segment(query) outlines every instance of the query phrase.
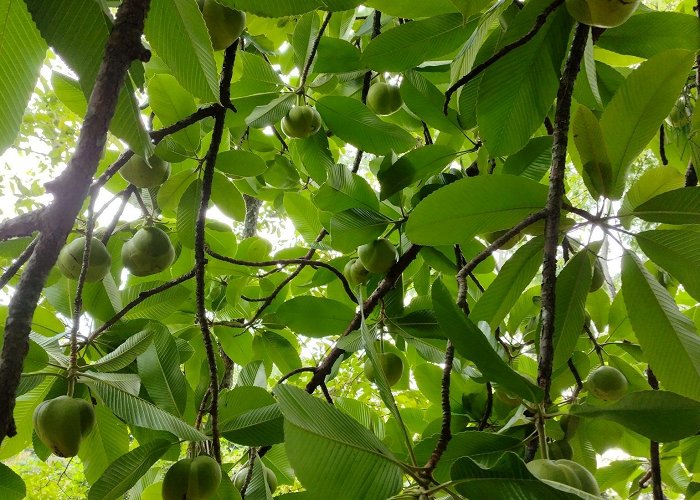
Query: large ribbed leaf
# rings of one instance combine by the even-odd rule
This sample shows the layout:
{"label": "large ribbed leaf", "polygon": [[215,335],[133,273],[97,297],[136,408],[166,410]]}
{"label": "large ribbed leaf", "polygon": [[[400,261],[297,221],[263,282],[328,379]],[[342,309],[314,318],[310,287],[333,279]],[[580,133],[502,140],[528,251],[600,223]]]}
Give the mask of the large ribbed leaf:
{"label": "large ribbed leaf", "polygon": [[621,399],[610,405],[603,406],[583,405],[576,405],[571,408],[571,413],[582,417],[593,418],[599,417],[616,422],[652,440],[662,442],[675,441],[696,434],[700,426],[700,402],[679,395],[672,392],[647,390],[629,393]]}
{"label": "large ribbed leaf", "polygon": [[612,168],[612,187],[609,194],[610,199],[619,199],[623,193],[628,168],[658,131],[659,127],[676,101],[694,61],[694,52],[678,49],[661,52],[643,63],[627,77],[624,83],[617,91],[603,113],[600,123]]}
{"label": "large ribbed leaf", "polygon": [[309,336],[318,337],[329,335],[340,335],[354,316],[354,310],[341,302],[321,297],[299,296],[283,303],[277,310],[276,315],[288,328],[295,332]]}
{"label": "large ribbed leaf", "polygon": [[183,439],[193,441],[201,441],[206,440],[207,436],[173,415],[142,399],[120,390],[102,381],[92,380],[87,383],[101,398],[107,406],[111,408],[114,413],[128,423],[151,429],[167,431]]}
{"label": "large ribbed leaf", "polygon": [[700,339],[692,321],[678,310],[677,306],[668,292],[647,270],[633,253],[626,251],[622,262],[622,291],[629,318],[645,357],[664,388],[685,396],[700,400]]}
{"label": "large ribbed leaf", "polygon": [[28,12],[24,1],[2,0],[0,4],[0,60],[0,153],[13,143],[17,135],[27,103],[35,86],[47,48]]}
{"label": "large ribbed leaf", "polygon": [[140,446],[116,459],[107,469],[104,474],[91,488],[87,496],[88,500],[110,500],[119,498],[134,485],[167,450],[172,444],[169,440],[157,439]]}
{"label": "large ribbed leaf", "polygon": [[333,215],[330,225],[331,241],[332,246],[344,253],[348,253],[354,248],[369,242],[378,237],[384,232],[391,221],[388,217],[378,212],[357,208],[353,208]]}
{"label": "large ribbed leaf", "polygon": [[[169,315],[185,300],[189,297],[190,291],[185,287],[181,285],[177,285],[155,296],[149,297],[129,311],[124,318],[128,319],[147,318],[161,320],[165,318]],[[155,281],[153,282],[141,283],[127,288],[122,293],[122,300],[125,305],[138,297],[141,292],[157,287],[164,282]]]}
{"label": "large ribbed leaf", "polygon": [[384,14],[412,19],[417,18],[426,17],[449,13],[457,12],[457,9],[451,0],[432,0],[430,3],[426,2],[417,2],[413,0],[369,0],[363,3],[372,8],[379,10]]}
{"label": "large ribbed leaf", "polygon": [[486,379],[497,383],[509,391],[520,396],[529,402],[539,402],[543,396],[541,389],[512,369],[499,355],[486,337],[471,320],[469,320],[454,302],[444,284],[438,280],[432,286],[432,300],[439,324],[446,336],[452,341],[457,352],[462,356],[474,363]]}
{"label": "large ribbed leaf", "polygon": [[534,238],[518,249],[507,261],[506,261],[493,282],[488,287],[474,306],[470,314],[470,319],[475,322],[484,321],[488,322],[492,330],[496,328],[510,311],[534,277],[541,265],[543,242],[543,238]]}
{"label": "large ribbed leaf", "polygon": [[248,446],[263,446],[279,443],[284,440],[282,415],[272,395],[262,388],[251,386],[243,386],[221,393],[219,409],[219,429],[223,437],[235,443]]}
{"label": "large ribbed leaf", "polygon": [[[643,203],[662,193],[683,187],[685,183],[684,175],[674,168],[669,166],[663,166],[646,170],[638,179],[636,179],[624,196],[618,215],[623,216],[628,216],[637,207]],[[632,217],[623,217],[622,222],[628,228]]]}
{"label": "large ribbed leaf", "polygon": [[567,362],[574,350],[578,337],[582,334],[585,318],[585,305],[591,284],[593,272],[593,260],[596,256],[587,248],[577,253],[565,266],[557,277],[556,284],[554,327],[554,335],[552,341],[554,348],[554,354],[553,369],[555,370]]}
{"label": "large ribbed leaf", "polygon": [[183,374],[180,369],[180,356],[174,338],[166,328],[162,327],[155,331],[152,344],[148,345],[146,351],[137,358],[138,372],[143,385],[152,401],[161,409],[179,417],[183,416],[187,399],[187,384]]}
{"label": "large ribbed leaf", "polygon": [[580,165],[584,182],[593,197],[606,196],[612,191],[612,174],[610,162],[599,122],[593,112],[584,106],[580,106],[574,116],[572,125],[574,140],[580,160]]}
{"label": "large ribbed leaf", "polygon": [[129,337],[120,345],[112,351],[89,365],[90,369],[107,372],[111,372],[119,370],[126,367],[148,348],[154,331],[148,328]]}
{"label": "large ribbed leaf", "polygon": [[302,14],[309,12],[323,5],[322,0],[277,0],[270,2],[266,1],[262,2],[258,0],[220,0],[219,3],[228,7],[237,9],[264,17],[283,17]]}
{"label": "large ribbed leaf", "polygon": [[[173,76],[166,74],[159,74],[149,78],[147,90],[149,99],[149,105],[160,121],[163,126],[168,126],[194,113],[198,109],[191,94],[186,91]],[[198,151],[200,140],[200,123],[195,123],[171,136],[180,145],[184,148],[189,155],[193,155]]]}
{"label": "large ribbed leaf", "polygon": [[136,373],[108,373],[85,371],[78,376],[78,382],[83,383],[88,383],[92,380],[98,380],[118,390],[123,391],[135,396],[138,396],[141,386],[141,379]]}
{"label": "large ribbed leaf", "polygon": [[637,242],[644,253],[654,262],[680,281],[687,292],[696,299],[700,301],[700,232],[680,229],[678,230],[654,230],[642,232],[636,235]]}
{"label": "large ribbed leaf", "polygon": [[[491,66],[484,72],[479,89],[477,108],[477,118],[481,135],[490,153],[496,156],[512,153],[521,149],[540,126],[554,99],[558,88],[560,69],[565,54],[571,26],[571,17],[561,8],[551,15],[535,37],[525,45],[514,50]],[[550,1],[538,0],[526,4],[504,36],[502,46],[521,37],[532,28],[535,18]]]}
{"label": "large ribbed leaf", "polygon": [[546,186],[526,178],[507,175],[491,175],[460,180],[438,190],[421,201],[410,215],[406,228],[408,239],[417,244],[434,246],[460,243],[478,234],[506,229],[516,224],[529,215],[544,207],[547,195]]}
{"label": "large ribbed leaf", "polygon": [[687,187],[664,192],[645,202],[634,209],[631,214],[650,222],[656,222],[672,224],[700,224],[700,190],[696,187]]}
{"label": "large ribbed leaf", "polygon": [[315,241],[322,228],[319,218],[318,210],[311,201],[307,197],[300,193],[291,192],[284,195],[284,206],[287,214],[293,222],[296,229],[302,236],[307,243],[311,243]]}
{"label": "large ribbed leaf", "polygon": [[427,19],[406,23],[383,33],[371,41],[363,53],[362,58],[364,65],[376,71],[402,71],[416,66],[425,61],[434,59],[449,53],[463,44],[477,25],[474,21],[465,24],[463,17],[459,14],[445,14]]}
{"label": "large ribbed leaf", "polygon": [[79,457],[84,467],[86,479],[91,483],[95,483],[111,463],[129,450],[129,433],[125,424],[115,416],[110,409],[102,405],[94,406],[95,413],[95,423],[92,431],[81,444],[79,452]]}
{"label": "large ribbed leaf", "polygon": [[460,134],[460,129],[457,119],[457,114],[453,109],[449,109],[446,117],[442,110],[444,99],[443,93],[431,82],[424,76],[416,71],[406,71],[401,82],[400,93],[407,108],[430,126],[442,131],[453,134]]}
{"label": "large ribbed leaf", "polygon": [[22,478],[6,465],[0,462],[0,494],[4,500],[20,500],[26,497],[26,487]]}
{"label": "large ribbed leaf", "polygon": [[401,486],[401,470],[391,452],[374,434],[347,415],[324,402],[297,388],[281,384],[274,391],[285,419],[284,429],[286,448],[289,460],[303,486],[317,498],[335,498],[340,500],[369,499],[383,500],[398,492]]}
{"label": "large ribbed leaf", "polygon": [[[218,101],[219,80],[210,40],[204,20],[196,3],[188,0],[153,0],[146,22],[145,35],[156,52],[160,56],[183,87],[193,95],[206,101]],[[173,36],[176,32],[180,36]]]}
{"label": "large ribbed leaf", "polygon": [[365,179],[357,174],[352,173],[345,165],[335,164],[329,168],[327,181],[319,188],[314,197],[314,202],[319,209],[336,213],[352,208],[362,208],[375,211],[379,211],[379,202],[373,189]]}
{"label": "large ribbed leaf", "polygon": [[695,16],[678,12],[665,11],[665,12],[652,10],[635,15],[618,27],[605,30],[595,44],[599,47],[622,54],[627,54],[645,58],[651,57],[662,51],[672,49],[683,49],[693,51],[700,49],[700,26]]}
{"label": "large ribbed leaf", "polygon": [[379,155],[387,154],[391,152],[402,153],[414,146],[416,142],[412,135],[399,126],[383,121],[379,118],[357,99],[341,96],[327,96],[320,99],[316,104],[316,108],[331,131],[341,139],[367,152]]}
{"label": "large ribbed leaf", "polygon": [[[47,3],[41,0],[27,0],[26,3],[43,38],[61,58],[79,77],[81,89],[86,97],[90,97],[101,63],[108,36],[111,30],[111,22],[104,14],[99,3],[92,0],[57,0]],[[120,92],[115,114],[110,124],[110,130],[117,136],[125,141],[137,153],[150,156],[151,144],[142,122],[137,104],[133,95],[134,89],[128,77]]]}
{"label": "large ribbed leaf", "polygon": [[552,136],[539,136],[531,139],[525,147],[519,151],[509,156],[504,163],[503,168],[503,174],[522,176],[539,182],[548,171],[551,164],[552,152]]}
{"label": "large ribbed leaf", "polygon": [[380,170],[377,176],[381,185],[381,199],[386,199],[408,186],[431,175],[438,173],[451,163],[457,154],[451,147],[440,145],[427,145],[408,152],[386,168]]}

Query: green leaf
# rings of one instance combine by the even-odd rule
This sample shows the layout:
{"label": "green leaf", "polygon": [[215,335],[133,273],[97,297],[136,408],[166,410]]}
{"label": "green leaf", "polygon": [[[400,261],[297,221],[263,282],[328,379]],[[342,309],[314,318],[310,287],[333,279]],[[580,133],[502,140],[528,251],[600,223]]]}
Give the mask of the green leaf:
{"label": "green leaf", "polygon": [[212,186],[211,200],[219,209],[226,216],[239,221],[244,221],[246,212],[245,201],[233,182],[232,182],[224,175],[214,171],[214,178]]}
{"label": "green leaf", "polygon": [[456,154],[452,148],[440,145],[428,145],[408,152],[386,168],[379,171],[377,176],[381,186],[381,200],[386,199],[410,185],[431,175],[438,173],[451,163]]}
{"label": "green leaf", "polygon": [[269,102],[263,105],[255,107],[253,110],[245,119],[246,124],[255,128],[263,128],[278,122],[291,110],[295,103],[296,99],[296,94],[289,92],[284,92]]}
{"label": "green leaf", "polygon": [[685,183],[685,176],[671,166],[662,166],[646,170],[639,178],[635,180],[623,198],[622,204],[618,212],[618,216],[623,216],[622,221],[629,229],[630,218],[629,216],[635,208],[659,194],[676,189],[684,187]]}
{"label": "green leaf", "polygon": [[215,167],[220,172],[237,177],[253,177],[262,174],[267,170],[267,166],[264,160],[256,154],[248,151],[238,149],[221,152],[217,155]]}
{"label": "green leaf", "polygon": [[128,423],[150,429],[167,431],[183,439],[193,441],[206,441],[207,436],[171,414],[144,400],[99,380],[85,381],[100,397],[107,406],[111,408],[116,415]]}
{"label": "green leaf", "polygon": [[508,157],[503,165],[503,174],[514,175],[524,177],[539,182],[548,171],[551,164],[552,152],[552,140],[551,136],[541,136],[532,138],[524,148]]}
{"label": "green leaf", "polygon": [[58,98],[67,108],[78,116],[83,117],[87,110],[87,100],[80,87],[79,81],[61,73],[54,71],[51,78],[51,83],[55,93]]}
{"label": "green leaf", "polygon": [[671,49],[682,49],[693,51],[700,49],[700,27],[695,16],[678,12],[666,11],[667,12],[650,10],[633,16],[627,21],[618,27],[605,30],[596,43],[597,46],[614,52],[645,58],[651,57],[660,52]]}
{"label": "green leaf", "polygon": [[26,487],[24,482],[21,477],[17,474],[8,466],[0,462],[0,494],[4,499],[11,500],[20,500],[26,497]]}
{"label": "green leaf", "polygon": [[320,297],[304,296],[299,296],[283,303],[276,311],[277,318],[294,332],[314,337],[323,337],[327,335],[337,335],[341,334],[353,318],[355,313],[349,306],[334,300]]}
{"label": "green leaf", "polygon": [[612,187],[609,194],[610,199],[619,199],[622,195],[629,165],[634,161],[658,131],[659,127],[676,101],[694,61],[694,52],[679,49],[661,52],[643,63],[627,77],[624,83],[617,91],[603,113],[600,123],[612,168]]}
{"label": "green leaf", "polygon": [[[219,91],[219,79],[210,39],[201,13],[196,3],[186,0],[153,0],[146,20],[145,31],[146,37],[155,51],[168,66],[173,75],[188,92],[206,102],[218,101]],[[180,36],[173,36],[176,32]]]}
{"label": "green leaf", "polygon": [[[26,4],[45,41],[78,76],[81,88],[86,98],[90,96],[101,64],[107,40],[112,28],[110,20],[104,13],[100,5],[92,0],[57,0],[47,4],[41,0],[27,0]],[[110,124],[110,130],[118,137],[128,143],[131,149],[142,156],[150,156],[152,151],[151,141],[141,120],[141,116],[134,95],[134,87],[128,77],[120,91],[114,117]],[[21,37],[26,37],[28,33],[22,32]],[[11,72],[14,79],[14,68]]]}
{"label": "green leaf", "polygon": [[[160,121],[163,126],[169,126],[194,113],[197,109],[194,99],[178,82],[173,76],[166,74],[156,74],[149,80],[147,89],[149,100],[149,105]],[[196,123],[176,133],[171,137],[183,147],[189,155],[193,155],[199,149],[200,139],[200,124]]]}
{"label": "green leaf", "polygon": [[100,479],[93,484],[87,496],[88,500],[110,500],[119,498],[135,484],[164,454],[173,443],[163,439],[156,439],[140,446],[116,459],[107,469]]}
{"label": "green leaf", "polygon": [[577,340],[582,333],[585,319],[585,306],[593,275],[593,260],[595,256],[588,248],[584,248],[569,260],[557,277],[556,284],[553,345],[554,351],[553,370],[557,370],[561,366],[566,363],[575,349]]}
{"label": "green leaf", "polygon": [[181,243],[187,248],[194,248],[194,244],[195,222],[201,201],[202,191],[202,181],[198,179],[191,182],[182,195],[177,206],[177,214],[176,229]]}
{"label": "green leaf", "polygon": [[493,175],[462,179],[440,189],[422,200],[411,214],[406,227],[407,236],[413,243],[434,246],[460,243],[478,234],[506,229],[516,224],[529,215],[543,208],[547,198],[547,187],[529,179],[507,175]]}
{"label": "green leaf", "polygon": [[347,253],[357,246],[367,243],[383,234],[391,220],[380,213],[375,211],[362,209],[350,209],[333,215],[330,224],[330,230],[332,246],[342,252]]}
{"label": "green leaf", "polygon": [[664,388],[695,399],[700,399],[700,338],[691,320],[681,313],[669,293],[646,269],[636,256],[628,250],[624,252],[622,264],[622,291],[629,318],[645,357]]}
{"label": "green leaf", "polygon": [[343,165],[335,164],[329,168],[327,181],[319,188],[314,197],[314,202],[319,209],[336,213],[352,208],[362,208],[375,211],[379,211],[379,202],[375,192],[366,180]]}
{"label": "green leaf", "polygon": [[521,247],[507,260],[494,280],[475,304],[469,316],[472,322],[487,321],[493,331],[501,323],[516,303],[539,269],[542,261],[542,251],[544,242],[542,238],[533,238]]}
{"label": "green leaf", "polygon": [[285,419],[284,430],[287,454],[291,465],[305,489],[318,498],[358,499],[356,498],[383,500],[400,491],[402,472],[390,451],[375,435],[352,418],[330,405],[311,396],[300,389],[285,385],[275,387],[274,392]]}
{"label": "green leaf", "polygon": [[484,334],[464,314],[454,302],[447,289],[438,279],[432,286],[432,298],[435,311],[440,327],[448,338],[452,341],[457,352],[462,356],[474,363],[477,367],[488,380],[495,382],[509,391],[518,395],[531,402],[538,402],[544,397],[541,389],[515,371],[497,354]]}
{"label": "green leaf", "polygon": [[24,2],[1,0],[0,5],[0,18],[4,20],[0,27],[0,86],[3,90],[0,94],[0,151],[3,151],[15,141],[28,102],[33,92],[47,48],[31,18]]}
{"label": "green leaf", "polygon": [[307,243],[311,243],[315,241],[322,228],[319,218],[318,210],[308,198],[302,194],[293,192],[284,194],[284,206],[287,214],[293,222],[296,229],[302,236]]}
{"label": "green leaf", "polygon": [[235,388],[229,391],[224,391],[221,395],[219,409],[219,429],[223,437],[232,442],[247,446],[266,446],[279,443],[284,441],[283,428],[283,418],[275,399],[266,390],[259,387],[244,386]]}
{"label": "green leaf", "polygon": [[114,372],[126,367],[130,364],[141,354],[146,351],[151,342],[154,331],[150,328],[136,333],[128,338],[120,345],[112,351],[103,356],[88,366],[91,369],[106,372]]}
{"label": "green leaf", "polygon": [[110,409],[102,405],[98,405],[94,407],[95,413],[95,423],[92,431],[81,444],[79,452],[79,457],[84,466],[86,479],[91,483],[95,483],[102,475],[109,465],[122,455],[129,451],[129,433],[125,424],[115,416]]}
{"label": "green leaf", "polygon": [[[544,118],[551,107],[559,85],[560,70],[565,54],[571,26],[571,19],[564,9],[559,9],[547,18],[547,22],[527,44],[512,51],[485,70],[480,85],[476,112],[480,133],[490,154],[497,156],[509,154],[522,149],[536,130],[540,127]],[[544,0],[527,3],[503,38],[501,46],[520,38],[532,28],[535,18],[549,2]]]}
{"label": "green leaf", "polygon": [[591,495],[559,483],[540,481],[531,474],[522,460],[514,452],[506,452],[491,468],[487,468],[467,457],[461,458],[455,462],[451,470],[451,479],[456,482],[455,488],[460,493],[470,498],[488,498],[492,500],[569,500],[581,498],[591,499],[598,498]]}
{"label": "green leaf", "polygon": [[364,67],[361,62],[361,53],[354,45],[345,40],[328,37],[322,37],[319,44],[317,55],[313,69],[315,73],[345,73],[362,70]]}
{"label": "green leaf", "polygon": [[384,14],[396,17],[403,17],[412,19],[456,12],[458,11],[450,0],[434,0],[429,3],[425,2],[416,2],[412,0],[369,0],[363,3],[369,7],[379,10]]}
{"label": "green leaf", "polygon": [[654,230],[641,232],[636,235],[637,242],[642,250],[653,262],[667,271],[682,283],[685,290],[696,299],[700,301],[700,232],[689,230],[681,229],[677,230]]}
{"label": "green leaf", "polygon": [[335,165],[329,148],[328,139],[325,134],[318,133],[306,138],[292,141],[288,144],[294,163],[301,171],[305,171],[316,183],[321,184],[326,181],[328,173]]}
{"label": "green leaf", "polygon": [[447,54],[455,50],[464,43],[476,26],[476,21],[465,23],[461,14],[446,14],[404,24],[384,32],[371,41],[363,53],[362,60],[365,66],[379,72],[388,71],[396,72],[412,68],[425,61],[434,59]]}
{"label": "green leaf", "polygon": [[180,417],[184,415],[187,398],[187,384],[180,368],[180,357],[174,338],[166,328],[162,327],[156,330],[152,343],[147,348],[145,352],[138,357],[137,362],[138,372],[144,387],[153,403],[161,409]]}
{"label": "green leaf", "polygon": [[275,364],[282,373],[287,373],[293,370],[301,367],[301,360],[296,348],[283,336],[268,330],[254,337],[252,347],[254,357],[262,359],[268,365]]}
{"label": "green leaf", "polygon": [[601,128],[598,120],[591,110],[583,106],[579,106],[574,117],[572,125],[574,141],[579,154],[583,179],[586,186],[593,197],[608,196],[612,189],[612,170]]}
{"label": "green leaf", "polygon": [[399,153],[405,152],[416,144],[414,137],[399,126],[385,122],[380,119],[358,100],[342,96],[326,96],[317,101],[316,108],[321,115],[326,125],[341,139],[364,151],[378,155],[386,154],[392,151]]}
{"label": "green leaf", "polygon": [[240,10],[262,17],[283,17],[303,14],[311,11],[321,6],[322,2],[319,0],[276,0],[273,2],[261,2],[257,0],[220,0],[219,3],[230,8],[234,8]]}
{"label": "green leaf", "polygon": [[629,393],[621,399],[610,405],[603,406],[581,405],[573,405],[570,411],[572,414],[587,418],[602,418],[616,422],[652,440],[660,442],[676,441],[695,434],[700,426],[700,402],[684,397],[672,392],[647,390]]}
{"label": "green leaf", "polygon": [[[123,319],[135,319],[142,318],[158,320],[162,320],[166,318],[176,310],[178,306],[190,296],[190,292],[188,288],[182,285],[177,285],[168,289],[163,292],[145,299],[127,313]],[[126,288],[122,293],[122,302],[126,304],[137,298],[139,294],[143,291],[149,290],[163,284],[163,281],[153,281],[139,284]]]}
{"label": "green leaf", "polygon": [[415,71],[405,71],[400,87],[401,96],[407,108],[430,126],[447,133],[456,134],[461,132],[457,119],[457,113],[449,108],[447,117],[443,113],[444,94],[436,86],[420,73]]}
{"label": "green leaf", "polygon": [[656,222],[672,224],[700,224],[700,189],[693,187],[688,187],[665,192],[656,196],[635,208],[631,214],[650,222]]}

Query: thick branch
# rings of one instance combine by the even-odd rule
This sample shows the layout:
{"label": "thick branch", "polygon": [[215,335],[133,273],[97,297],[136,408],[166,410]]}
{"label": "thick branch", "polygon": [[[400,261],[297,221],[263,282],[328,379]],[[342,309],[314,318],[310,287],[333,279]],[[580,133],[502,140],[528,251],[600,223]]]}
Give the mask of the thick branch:
{"label": "thick branch", "polygon": [[518,47],[523,46],[535,36],[544,25],[549,15],[565,2],[563,0],[555,0],[550,4],[537,17],[535,23],[529,32],[519,39],[503,47],[496,53],[485,61],[479,64],[449,87],[445,93],[445,99],[443,109],[444,114],[447,115],[449,103],[453,94],[461,87],[464,86],[490,66]]}
{"label": "thick branch", "polygon": [[0,241],[3,241],[12,238],[29,236],[40,228],[43,215],[44,215],[45,208],[41,208],[31,212],[25,213],[0,223]]}
{"label": "thick branch", "polygon": [[538,383],[545,393],[545,401],[549,401],[553,358],[553,348],[555,293],[557,261],[557,249],[561,212],[565,188],[564,184],[572,92],[584,53],[590,27],[579,23],[576,28],[571,48],[559,86],[555,114],[549,192],[545,210],[547,214],[545,225],[541,295],[543,317],[538,359]]}
{"label": "thick branch", "polygon": [[454,347],[451,341],[448,340],[445,356],[441,385],[441,399],[442,419],[441,430],[438,441],[429,459],[424,468],[425,475],[429,478],[446,449],[452,437],[451,430],[451,420],[450,389],[450,380],[454,357]]}
{"label": "thick branch", "polygon": [[15,394],[20,378],[23,362],[28,350],[28,338],[35,309],[47,277],[81,209],[105,146],[109,124],[114,114],[118,95],[128,68],[134,59],[144,59],[148,56],[141,43],[145,18],[150,5],[150,0],[124,0],[118,9],[113,30],[108,40],[103,61],[99,70],[76,147],[75,153],[67,168],[56,180],[47,185],[47,190],[54,194],[54,200],[46,210],[42,220],[41,235],[9,305],[5,329],[5,340],[0,358],[0,443],[14,426],[12,415],[15,404]]}

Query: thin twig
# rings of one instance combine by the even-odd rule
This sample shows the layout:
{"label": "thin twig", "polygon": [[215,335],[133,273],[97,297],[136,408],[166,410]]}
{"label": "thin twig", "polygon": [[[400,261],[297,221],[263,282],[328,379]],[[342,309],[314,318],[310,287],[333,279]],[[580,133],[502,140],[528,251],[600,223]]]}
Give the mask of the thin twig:
{"label": "thin twig", "polygon": [[451,428],[450,380],[454,357],[454,347],[451,341],[448,339],[445,354],[445,358],[441,383],[441,400],[442,418],[440,435],[433,451],[428,461],[424,467],[424,474],[429,478],[446,449],[452,437]]}
{"label": "thin twig", "polygon": [[329,11],[324,18],[317,35],[313,42],[311,49],[301,74],[299,84],[299,90],[303,92],[309,72],[316,54],[322,36],[331,19],[332,13]]}
{"label": "thin twig", "polygon": [[0,277],[0,289],[4,288],[31,256],[37,244],[38,238],[34,238],[25,249],[7,268]]}

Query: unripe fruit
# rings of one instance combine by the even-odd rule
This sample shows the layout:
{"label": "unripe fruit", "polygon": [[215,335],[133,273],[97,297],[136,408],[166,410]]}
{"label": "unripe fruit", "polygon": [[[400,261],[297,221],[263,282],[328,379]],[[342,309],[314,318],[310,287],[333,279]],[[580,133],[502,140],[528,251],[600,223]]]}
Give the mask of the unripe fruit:
{"label": "unripe fruit", "polygon": [[[392,352],[386,352],[382,353],[378,353],[379,363],[390,386],[394,386],[401,378],[403,373],[403,361],[398,355]],[[372,382],[376,382],[376,377],[375,368],[370,359],[367,359],[364,365],[364,372],[367,379]]]}
{"label": "unripe fruit", "polygon": [[120,174],[126,181],[139,188],[149,188],[158,186],[164,183],[168,178],[170,174],[170,164],[156,156],[152,156],[147,163],[143,157],[134,154],[119,170]]}
{"label": "unripe fruit", "polygon": [[[263,465],[263,470],[265,475],[265,479],[271,494],[274,493],[278,485],[276,476],[272,470],[264,466]],[[242,490],[248,471],[247,467],[241,470],[234,476],[233,483],[236,488],[240,491]]]}
{"label": "unripe fruit", "polygon": [[377,115],[389,115],[397,111],[402,106],[403,101],[398,87],[383,82],[379,82],[372,85],[368,92],[366,101],[369,108]]}
{"label": "unripe fruit", "polygon": [[321,128],[321,118],[318,112],[313,107],[306,105],[301,106],[293,106],[286,116],[282,118],[281,125],[283,131],[289,138],[306,138],[316,133]]}
{"label": "unripe fruit", "polygon": [[688,126],[691,122],[693,111],[693,102],[685,95],[681,95],[674,105],[668,117],[668,121],[673,127],[680,128]]}
{"label": "unripe fruit", "polygon": [[358,259],[351,259],[345,266],[343,272],[344,275],[350,284],[354,286],[360,285],[366,282],[369,275],[369,273]]}
{"label": "unripe fruit", "polygon": [[[57,259],[57,266],[63,275],[69,279],[77,280],[80,274],[84,252],[85,241],[85,237],[79,237],[70,242],[62,248]],[[90,246],[90,253],[86,277],[86,281],[90,282],[94,282],[102,280],[110,270],[111,264],[111,257],[104,244],[98,239],[93,237]]]}
{"label": "unripe fruit", "polygon": [[386,239],[382,238],[361,246],[357,249],[359,260],[366,269],[372,273],[383,274],[387,272],[394,264],[398,258],[398,252],[391,242]]}
{"label": "unripe fruit", "polygon": [[566,5],[569,12],[574,19],[580,23],[603,28],[612,28],[622,24],[634,13],[641,0],[566,0]]}
{"label": "unripe fruit", "polygon": [[218,463],[212,458],[204,454],[191,459],[187,458],[179,461],[169,468],[164,478],[162,488],[162,499],[167,500],[204,500],[213,496],[216,492],[221,481],[221,469]]}
{"label": "unripe fruit", "polygon": [[591,372],[586,382],[588,390],[591,394],[600,399],[608,401],[615,401],[621,398],[626,394],[628,387],[628,383],[625,377],[620,371],[613,367],[609,366],[602,366]]}
{"label": "unripe fruit", "polygon": [[580,489],[595,496],[600,496],[600,490],[596,479],[590,471],[580,464],[568,459],[560,459],[555,463],[569,467],[577,477],[581,485]]}
{"label": "unripe fruit", "polygon": [[122,262],[127,269],[135,276],[145,276],[158,273],[166,269],[171,265],[175,258],[175,251],[166,233],[159,228],[150,226],[140,229],[132,238],[123,245],[121,253]]}
{"label": "unripe fruit", "polygon": [[202,13],[215,51],[223,50],[230,46],[243,32],[246,26],[246,14],[239,10],[227,8],[213,0],[204,0],[202,9]]}
{"label": "unripe fruit", "polygon": [[66,395],[45,401],[38,405],[33,414],[34,429],[40,440],[55,454],[60,457],[75,457],[79,451],[81,440],[91,432],[95,419],[94,411],[92,405],[86,400],[72,398]]}
{"label": "unripe fruit", "polygon": [[567,485],[586,492],[596,496],[600,496],[600,491],[597,483],[593,475],[584,467],[577,463],[566,459],[554,460],[538,459],[532,461],[527,464],[527,468],[535,477],[556,482]]}

